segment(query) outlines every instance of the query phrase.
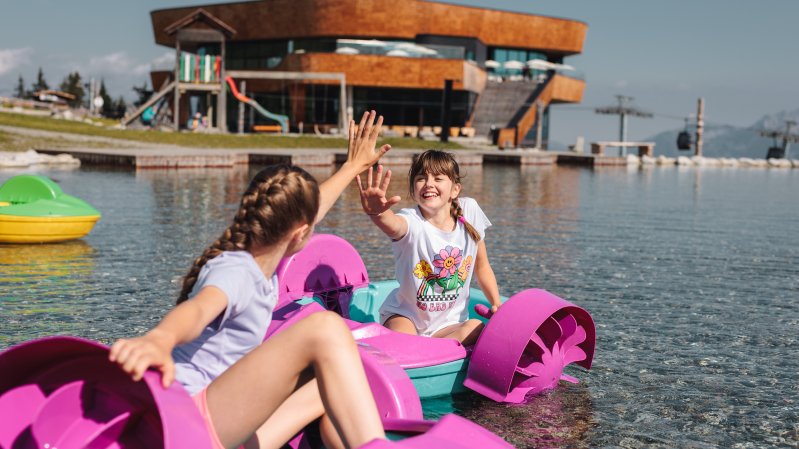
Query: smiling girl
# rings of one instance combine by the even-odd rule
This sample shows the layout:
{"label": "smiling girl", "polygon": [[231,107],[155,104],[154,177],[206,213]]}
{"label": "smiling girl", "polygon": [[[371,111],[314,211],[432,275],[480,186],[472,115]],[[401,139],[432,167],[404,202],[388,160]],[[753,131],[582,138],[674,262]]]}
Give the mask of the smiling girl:
{"label": "smiling girl", "polygon": [[473,344],[484,326],[478,319],[468,319],[469,286],[474,273],[480,287],[495,311],[501,304],[496,278],[489,263],[484,239],[486,230],[491,224],[474,199],[459,197],[462,187],[458,164],[451,154],[437,150],[429,150],[414,158],[409,174],[409,191],[418,206],[393,213],[390,208],[402,199],[398,196],[386,199],[392,171],[383,172],[383,166],[378,166],[375,176],[370,167],[365,185],[357,178],[363,210],[379,228],[391,239],[396,262],[396,276],[401,286],[390,294],[380,309],[380,321],[388,328],[399,332],[434,337],[457,339],[464,344]]}

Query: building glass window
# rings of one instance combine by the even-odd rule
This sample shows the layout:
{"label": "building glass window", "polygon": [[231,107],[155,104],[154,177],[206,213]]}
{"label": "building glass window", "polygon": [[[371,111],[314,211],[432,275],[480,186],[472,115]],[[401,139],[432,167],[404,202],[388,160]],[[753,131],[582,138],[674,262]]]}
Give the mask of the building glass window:
{"label": "building glass window", "polygon": [[307,53],[333,53],[336,49],[336,39],[297,39],[292,42],[294,42],[294,46],[293,51],[302,50]]}
{"label": "building glass window", "polygon": [[[499,63],[499,67],[492,70],[494,74],[502,76],[521,75],[521,69],[508,69],[503,66],[507,61],[517,61],[521,63],[536,59],[548,60],[547,54],[533,50],[513,49],[492,47],[488,49],[488,59],[491,59]],[[543,71],[534,70],[531,73],[533,77]]]}
{"label": "building glass window", "polygon": [[287,54],[298,53],[330,53],[339,52],[347,54],[367,54],[410,57],[414,58],[475,59],[475,52],[456,45],[417,44],[413,41],[360,39],[309,38],[288,40],[270,41],[230,42],[227,45],[226,67],[233,70],[240,69],[264,69],[273,68],[279,65]]}
{"label": "building glass window", "polygon": [[[384,123],[388,125],[413,126],[439,126],[441,121],[441,110],[442,90],[419,89],[397,89],[358,87],[353,90],[353,102],[354,116],[358,117],[371,108],[378,110],[384,118]],[[451,126],[455,127],[464,126],[469,117],[475,97],[469,91],[453,91],[453,96],[451,104]]]}
{"label": "building glass window", "polygon": [[547,55],[543,53],[535,51],[527,51],[526,61],[527,59],[527,61],[536,59],[547,60]]}
{"label": "building glass window", "polygon": [[250,69],[258,69],[273,68],[280,64],[284,56],[288,53],[289,41],[280,41],[231,42],[227,44],[226,59],[226,67],[231,70]]}

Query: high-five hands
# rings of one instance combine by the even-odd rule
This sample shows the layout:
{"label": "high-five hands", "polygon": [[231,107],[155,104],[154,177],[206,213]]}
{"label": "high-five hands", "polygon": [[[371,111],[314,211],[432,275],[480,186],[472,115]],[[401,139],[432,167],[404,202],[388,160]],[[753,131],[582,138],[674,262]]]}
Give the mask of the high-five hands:
{"label": "high-five hands", "polygon": [[356,177],[363,209],[366,214],[370,216],[378,216],[389,209],[394,205],[401,201],[401,196],[394,196],[388,199],[386,198],[386,194],[391,178],[391,171],[388,169],[383,177],[383,165],[378,165],[375,176],[373,176],[373,168],[368,168],[366,184],[363,183],[360,174]]}
{"label": "high-five hands", "polygon": [[387,144],[383,145],[379,150],[376,150],[376,142],[382,126],[383,120],[382,116],[378,116],[375,124],[376,111],[372,110],[364,113],[357,127],[354,120],[350,120],[348,135],[348,162],[352,163],[359,174],[376,163],[386,152],[390,150],[391,146]]}

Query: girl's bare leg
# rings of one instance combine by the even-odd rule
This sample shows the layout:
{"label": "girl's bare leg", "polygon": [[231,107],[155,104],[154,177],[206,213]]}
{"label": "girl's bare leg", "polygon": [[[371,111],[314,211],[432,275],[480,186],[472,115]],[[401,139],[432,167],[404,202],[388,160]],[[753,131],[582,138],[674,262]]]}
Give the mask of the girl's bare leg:
{"label": "girl's bare leg", "polygon": [[300,390],[305,382],[301,375],[306,368],[313,367],[323,405],[334,427],[342,437],[345,447],[352,448],[385,436],[376,406],[367,381],[356,345],[347,326],[339,316],[331,312],[320,312],[313,314],[267,340],[236,363],[209,385],[207,392],[208,406],[212,421],[222,443],[229,448],[237,447],[253,435],[295,391]]}
{"label": "girl's bare leg", "polygon": [[328,415],[323,415],[319,423],[320,433],[324,447],[328,449],[345,449],[344,443],[338,434],[332,421]]}
{"label": "girl's bare leg", "polygon": [[413,322],[408,318],[401,315],[393,315],[385,321],[384,326],[394,331],[414,335],[418,335],[416,328]]}
{"label": "girl's bare leg", "polygon": [[299,388],[284,402],[278,408],[244,445],[244,449],[278,449],[284,446],[287,441],[309,424],[321,416],[320,424],[320,431],[327,449],[341,449],[345,447],[331,421],[324,413],[324,407],[321,399],[317,382],[314,378]]}
{"label": "girl's bare leg", "polygon": [[462,323],[446,327],[436,332],[432,337],[439,338],[449,338],[456,339],[465,345],[470,345],[475,343],[480,333],[484,327],[483,323],[479,320],[475,319],[469,319]]}

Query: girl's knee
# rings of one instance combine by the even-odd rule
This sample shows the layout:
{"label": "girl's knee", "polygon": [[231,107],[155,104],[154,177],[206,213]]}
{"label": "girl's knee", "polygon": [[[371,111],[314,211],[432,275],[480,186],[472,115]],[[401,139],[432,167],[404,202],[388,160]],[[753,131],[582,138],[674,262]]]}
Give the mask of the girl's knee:
{"label": "girl's knee", "polygon": [[418,335],[417,329],[412,321],[406,317],[399,315],[393,315],[385,321],[384,326],[389,329],[393,331],[408,334],[414,335]]}
{"label": "girl's knee", "polygon": [[312,314],[302,320],[306,328],[306,336],[312,340],[312,343],[317,343],[324,344],[332,342],[337,342],[343,339],[352,339],[351,331],[342,318],[334,312],[325,311]]}
{"label": "girl's knee", "polygon": [[470,319],[462,323],[460,327],[454,334],[457,334],[457,339],[465,345],[469,345],[474,344],[485,326],[480,320],[474,319]]}
{"label": "girl's knee", "polygon": [[320,312],[314,313],[307,318],[313,320],[313,325],[328,332],[336,332],[345,331],[349,334],[349,329],[341,316],[331,311],[324,311]]}

